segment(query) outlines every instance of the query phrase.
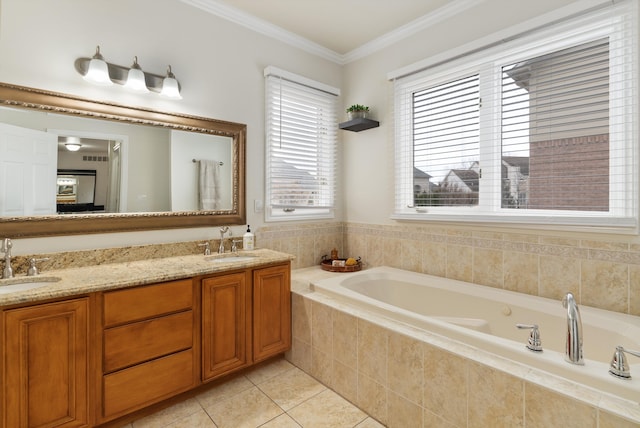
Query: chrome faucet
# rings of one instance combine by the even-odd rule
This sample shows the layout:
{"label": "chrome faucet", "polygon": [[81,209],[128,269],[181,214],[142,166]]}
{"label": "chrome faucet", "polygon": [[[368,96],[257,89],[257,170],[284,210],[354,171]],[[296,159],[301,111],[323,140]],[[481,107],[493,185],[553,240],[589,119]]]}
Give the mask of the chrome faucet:
{"label": "chrome faucet", "polygon": [[224,241],[224,235],[228,230],[229,232],[229,228],[228,226],[224,226],[219,229],[220,231],[220,242],[218,252],[219,254],[223,254],[225,252]]}
{"label": "chrome faucet", "polygon": [[207,256],[211,254],[210,245],[210,244],[208,241],[203,243],[197,244],[200,247],[204,247],[204,255]]}
{"label": "chrome faucet", "polygon": [[543,350],[542,345],[539,328],[538,324],[521,324],[519,323],[515,326],[520,329],[530,329],[530,332],[528,342],[526,346],[529,350],[536,352],[542,352]]}
{"label": "chrome faucet", "polygon": [[631,375],[628,363],[626,362],[625,352],[640,358],[640,352],[627,349],[625,349],[622,345],[618,345],[611,361],[610,366],[609,373],[614,376],[619,378],[626,379],[631,379]]}
{"label": "chrome faucet", "polygon": [[48,261],[51,259],[47,257],[43,258],[30,258],[29,261],[29,267],[27,271],[27,276],[34,276],[39,275],[40,272],[37,266],[37,263],[41,261]]}
{"label": "chrome faucet", "polygon": [[573,364],[582,365],[584,364],[582,347],[583,343],[582,328],[582,324],[579,309],[572,293],[567,293],[562,300],[562,304],[565,309],[567,309],[567,322],[565,356],[565,360]]}
{"label": "chrome faucet", "polygon": [[10,238],[6,238],[2,241],[2,245],[0,251],[4,253],[5,263],[4,269],[3,271],[2,278],[13,278],[13,270],[11,264],[11,249],[13,245]]}

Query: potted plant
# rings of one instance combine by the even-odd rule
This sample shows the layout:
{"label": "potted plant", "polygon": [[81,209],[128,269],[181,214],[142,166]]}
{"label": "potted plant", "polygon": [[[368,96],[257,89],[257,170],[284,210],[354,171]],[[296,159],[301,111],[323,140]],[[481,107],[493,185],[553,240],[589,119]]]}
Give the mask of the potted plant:
{"label": "potted plant", "polygon": [[351,120],[358,118],[363,118],[367,117],[369,111],[369,107],[367,106],[362,105],[358,104],[354,104],[347,108],[346,111],[348,115],[348,119]]}

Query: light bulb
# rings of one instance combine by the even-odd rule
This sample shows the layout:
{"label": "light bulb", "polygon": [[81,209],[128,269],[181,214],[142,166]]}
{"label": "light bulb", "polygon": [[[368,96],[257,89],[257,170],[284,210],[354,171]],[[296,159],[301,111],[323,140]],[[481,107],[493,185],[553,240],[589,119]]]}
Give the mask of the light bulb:
{"label": "light bulb", "polygon": [[137,55],[134,59],[134,63],[128,72],[127,80],[124,86],[129,89],[138,92],[145,93],[150,92],[146,85],[145,77],[144,73],[141,69],[137,61]]}
{"label": "light bulb", "polygon": [[171,70],[171,66],[168,67],[167,76],[163,80],[162,90],[160,93],[161,96],[163,96],[174,99],[182,99],[179,88],[178,82],[175,77]]}
{"label": "light bulb", "polygon": [[105,86],[114,85],[110,78],[108,70],[108,66],[104,59],[100,53],[100,49],[97,45],[96,53],[90,61],[87,72],[83,77],[84,80],[93,84]]}

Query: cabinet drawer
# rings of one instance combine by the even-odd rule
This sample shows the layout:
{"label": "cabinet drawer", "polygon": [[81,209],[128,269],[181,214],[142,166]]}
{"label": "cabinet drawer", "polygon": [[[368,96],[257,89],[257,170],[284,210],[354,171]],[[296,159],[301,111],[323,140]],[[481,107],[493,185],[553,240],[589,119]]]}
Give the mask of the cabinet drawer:
{"label": "cabinet drawer", "polygon": [[116,417],[136,410],[187,390],[195,386],[196,377],[193,350],[189,349],[185,351],[113,373],[103,377],[104,398],[103,403],[103,417],[108,418]]}
{"label": "cabinet drawer", "polygon": [[147,286],[109,292],[104,293],[104,326],[108,327],[129,322],[137,321],[187,309],[191,309],[193,305],[193,284],[191,279],[175,281]]}
{"label": "cabinet drawer", "polygon": [[104,333],[104,372],[108,373],[125,367],[190,348],[193,346],[193,311],[188,311],[107,329]]}

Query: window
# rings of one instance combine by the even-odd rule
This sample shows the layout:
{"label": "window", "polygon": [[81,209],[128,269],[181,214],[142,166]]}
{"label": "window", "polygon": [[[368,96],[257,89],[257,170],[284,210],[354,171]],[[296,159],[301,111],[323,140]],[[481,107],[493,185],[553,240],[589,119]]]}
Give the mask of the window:
{"label": "window", "polygon": [[634,2],[624,2],[519,36],[513,40],[399,79],[395,82],[396,174],[396,206],[394,218],[504,222],[606,226],[637,226],[638,201],[637,116],[637,14]]}
{"label": "window", "polygon": [[266,194],[267,207],[266,220],[293,220],[327,218],[333,217],[335,198],[336,155],[337,141],[337,97],[339,90],[272,67],[265,69],[266,85]]}

